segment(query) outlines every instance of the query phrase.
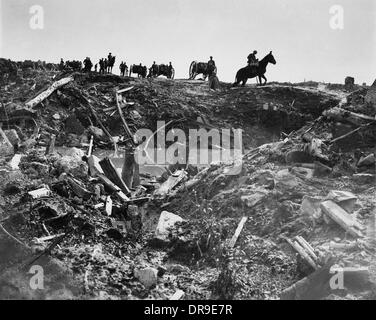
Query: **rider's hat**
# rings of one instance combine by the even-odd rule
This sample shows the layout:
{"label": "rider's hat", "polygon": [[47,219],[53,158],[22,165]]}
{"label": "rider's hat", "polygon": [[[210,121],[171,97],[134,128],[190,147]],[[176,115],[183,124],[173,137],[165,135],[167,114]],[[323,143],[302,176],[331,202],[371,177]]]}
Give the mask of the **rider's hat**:
{"label": "rider's hat", "polygon": [[255,54],[257,54],[257,51],[255,50],[252,52]]}

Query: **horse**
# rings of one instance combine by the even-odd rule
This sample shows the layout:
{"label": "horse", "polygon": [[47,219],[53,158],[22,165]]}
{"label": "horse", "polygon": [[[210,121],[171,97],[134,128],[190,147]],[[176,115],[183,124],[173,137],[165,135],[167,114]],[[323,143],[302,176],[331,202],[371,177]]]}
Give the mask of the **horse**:
{"label": "horse", "polygon": [[[266,72],[266,68],[268,64],[269,63],[276,64],[276,61],[272,53],[272,51],[269,51],[271,52],[260,61],[258,66],[248,66],[243,68],[238,71],[236,75],[235,82],[232,87],[238,86],[240,82],[243,82],[241,86],[245,86],[247,80],[253,78],[258,77],[259,79],[260,85],[266,85],[265,84],[267,83],[267,79],[264,75]],[[262,78],[266,81],[262,84],[262,83]]]}
{"label": "horse", "polygon": [[116,60],[116,56],[112,56],[108,61],[107,70],[108,73],[112,73],[113,68]]}
{"label": "horse", "polygon": [[139,77],[145,78],[147,75],[147,67],[140,64],[141,65],[132,65],[129,70],[129,77],[131,77],[132,73],[136,73],[138,76]]}
{"label": "horse", "polygon": [[149,70],[148,78],[162,76],[160,75],[165,76],[169,79],[174,79],[175,72],[174,68],[173,68],[168,65],[160,64],[162,65],[153,65]]}
{"label": "horse", "polygon": [[[197,75],[202,74],[203,74],[204,77],[203,80],[207,80],[206,79],[210,72],[210,68],[208,63],[193,61],[190,66],[189,73],[189,80],[194,80]],[[211,70],[215,73],[217,73],[217,69],[216,66],[214,70]]]}

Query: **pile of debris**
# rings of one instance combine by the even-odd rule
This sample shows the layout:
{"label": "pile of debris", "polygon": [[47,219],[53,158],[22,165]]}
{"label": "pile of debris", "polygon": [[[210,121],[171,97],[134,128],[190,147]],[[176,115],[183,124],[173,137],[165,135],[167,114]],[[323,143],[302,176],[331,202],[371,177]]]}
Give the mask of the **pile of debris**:
{"label": "pile of debris", "polygon": [[[366,99],[367,91],[363,89],[344,97],[343,91],[274,84],[268,87],[231,89],[229,84],[221,84],[221,90],[211,91],[199,81],[140,80],[109,75],[45,72],[38,70],[18,71],[14,81],[9,78],[0,90],[2,97],[0,140],[0,217],[1,261],[0,296],[4,298],[185,299],[240,299],[373,298],[375,293],[372,270],[374,253],[375,217],[374,185],[376,121],[374,103]],[[246,150],[241,170],[235,170],[231,164],[213,164],[205,167],[183,166],[144,168],[134,164],[135,131],[143,127],[155,132],[158,119],[185,131],[194,128],[244,128]],[[46,279],[43,293],[26,290],[24,282],[29,283],[28,273],[33,266],[40,266],[52,274]],[[260,127],[265,136],[255,140],[254,130]],[[344,283],[331,280],[343,271]],[[117,158],[116,153],[124,153],[125,157]]]}

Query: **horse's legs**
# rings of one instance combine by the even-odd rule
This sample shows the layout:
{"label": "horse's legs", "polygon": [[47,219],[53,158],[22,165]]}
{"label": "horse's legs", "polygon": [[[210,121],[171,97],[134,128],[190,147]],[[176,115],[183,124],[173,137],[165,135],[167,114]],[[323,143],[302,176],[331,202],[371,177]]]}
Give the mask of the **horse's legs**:
{"label": "horse's legs", "polygon": [[246,84],[248,80],[246,77],[243,81],[242,86],[245,87],[245,83]]}
{"label": "horse's legs", "polygon": [[263,85],[266,85],[267,81],[267,79],[263,74],[262,77],[265,81]]}

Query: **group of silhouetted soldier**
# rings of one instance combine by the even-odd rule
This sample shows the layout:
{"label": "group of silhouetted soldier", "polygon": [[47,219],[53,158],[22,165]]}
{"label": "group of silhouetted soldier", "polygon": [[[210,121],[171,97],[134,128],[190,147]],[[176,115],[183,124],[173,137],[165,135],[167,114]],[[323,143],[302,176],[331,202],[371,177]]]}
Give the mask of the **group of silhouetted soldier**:
{"label": "group of silhouetted soldier", "polygon": [[[66,63],[62,58],[59,65],[59,70],[72,70],[77,71],[82,70],[85,72],[91,72],[94,65],[94,72],[98,72],[98,70],[100,74],[112,73],[112,70],[115,63],[116,57],[109,53],[107,58],[101,58],[97,64],[93,65],[90,57],[86,57],[83,61],[83,69],[82,64],[80,61],[66,61]],[[214,60],[212,56],[210,56],[210,59],[207,63],[207,72],[209,79],[216,76],[216,65]],[[251,67],[257,67],[259,63],[258,59],[256,57],[257,52],[255,49],[247,58],[247,65]],[[121,76],[126,76],[129,70],[126,62],[122,61],[119,67]],[[150,75],[159,76],[158,69],[159,67],[154,60],[154,62],[150,69]],[[167,65],[171,75],[173,68],[171,61],[168,66]]]}

